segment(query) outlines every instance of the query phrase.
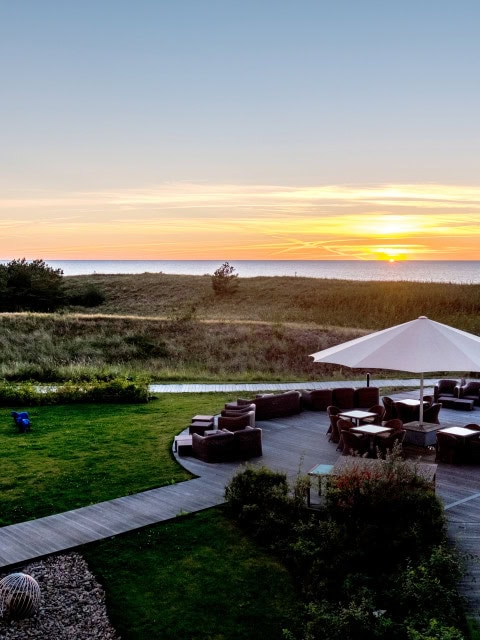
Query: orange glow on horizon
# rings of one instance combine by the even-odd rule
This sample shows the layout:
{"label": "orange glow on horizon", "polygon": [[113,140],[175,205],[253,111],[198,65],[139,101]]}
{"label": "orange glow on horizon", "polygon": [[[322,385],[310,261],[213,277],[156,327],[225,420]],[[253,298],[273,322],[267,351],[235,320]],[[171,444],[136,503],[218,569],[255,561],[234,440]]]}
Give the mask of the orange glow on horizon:
{"label": "orange glow on horizon", "polygon": [[217,260],[385,260],[393,262],[405,260],[480,260],[480,187],[460,187],[449,185],[392,185],[373,187],[328,186],[300,188],[263,185],[223,185],[167,184],[156,188],[77,193],[40,193],[33,197],[0,197],[0,258],[7,259],[19,257],[48,259]]}

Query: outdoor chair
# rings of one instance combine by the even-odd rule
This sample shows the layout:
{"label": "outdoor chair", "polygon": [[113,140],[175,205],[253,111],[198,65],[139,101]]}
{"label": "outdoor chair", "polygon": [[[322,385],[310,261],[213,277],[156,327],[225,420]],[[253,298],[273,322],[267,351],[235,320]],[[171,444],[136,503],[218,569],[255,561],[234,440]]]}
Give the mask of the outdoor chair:
{"label": "outdoor chair", "polygon": [[469,381],[459,387],[459,398],[467,400],[474,400],[475,405],[480,405],[480,381]]}
{"label": "outdoor chair", "polygon": [[377,453],[377,457],[385,458],[388,453],[391,453],[396,445],[402,445],[406,435],[406,431],[404,429],[400,429],[388,433],[384,435],[380,434],[374,437],[374,448]]}
{"label": "outdoor chair", "polygon": [[251,411],[255,411],[256,407],[255,403],[245,404],[237,404],[237,402],[233,402],[224,404],[224,408],[221,412],[221,415],[231,415],[235,414],[237,415]]}
{"label": "outdoor chair", "polygon": [[234,458],[234,433],[228,431],[218,430],[215,434],[203,436],[195,433],[192,436],[192,451],[194,456],[201,460],[210,463],[230,461]]}
{"label": "outdoor chair", "polygon": [[434,400],[435,402],[439,401],[441,397],[448,398],[459,398],[459,388],[460,386],[458,381],[453,379],[441,379],[434,385]]}
{"label": "outdoor chair", "polygon": [[12,416],[14,422],[18,429],[19,433],[25,433],[31,431],[31,424],[28,412],[24,411],[20,412],[12,411],[10,415]]}
{"label": "outdoor chair", "polygon": [[406,423],[419,420],[419,406],[412,406],[405,404],[400,401],[396,401],[395,406],[397,417],[404,423]]}
{"label": "outdoor chair", "polygon": [[436,444],[435,448],[436,450],[435,461],[453,464],[463,461],[464,445],[462,439],[452,434],[437,432],[436,437]]}
{"label": "outdoor chair", "polygon": [[339,435],[339,440],[337,450],[343,451],[344,445],[342,434],[343,431],[350,431],[350,429],[356,425],[348,419],[340,418],[337,421],[337,428]]}
{"label": "outdoor chair", "polygon": [[349,430],[341,430],[341,437],[343,444],[342,455],[351,455],[353,454],[362,456],[366,456],[369,451],[369,437],[364,435],[354,433]]}
{"label": "outdoor chair", "polygon": [[243,414],[235,416],[224,416],[222,415],[218,417],[218,429],[226,429],[232,432],[237,431],[246,427],[255,427],[255,411],[250,411]]}
{"label": "outdoor chair", "polygon": [[330,442],[338,443],[340,439],[340,435],[337,426],[338,417],[341,410],[337,406],[330,405],[327,409],[327,413],[329,417],[330,423],[327,433]]}
{"label": "outdoor chair", "polygon": [[373,418],[365,418],[361,420],[361,424],[366,424],[381,425],[385,415],[386,411],[383,405],[376,404],[368,408],[368,412],[374,413],[378,414]]}
{"label": "outdoor chair", "polygon": [[425,408],[423,412],[423,422],[434,424],[440,424],[439,415],[442,404],[440,403],[433,403],[433,404]]}
{"label": "outdoor chair", "polygon": [[235,460],[246,460],[254,457],[258,457],[262,456],[262,431],[260,428],[248,426],[243,429],[234,432],[234,440],[233,455]]}
{"label": "outdoor chair", "polygon": [[[394,431],[402,430],[403,428],[403,423],[400,419],[396,418],[385,421],[383,424],[384,427],[392,429]],[[379,437],[381,437],[381,434],[379,434]]]}
{"label": "outdoor chair", "polygon": [[393,419],[398,417],[397,414],[395,403],[393,399],[387,396],[382,396],[382,402],[385,408],[385,414],[384,419],[387,420]]}

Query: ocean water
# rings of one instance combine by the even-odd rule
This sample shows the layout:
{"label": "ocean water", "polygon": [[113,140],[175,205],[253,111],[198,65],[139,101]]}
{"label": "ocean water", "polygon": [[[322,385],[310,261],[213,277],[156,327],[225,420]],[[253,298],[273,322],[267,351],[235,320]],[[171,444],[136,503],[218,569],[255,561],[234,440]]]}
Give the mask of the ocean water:
{"label": "ocean water", "polygon": [[[385,261],[270,261],[237,261],[233,260],[229,263],[235,268],[240,277],[273,276],[289,276],[352,280],[406,281],[429,282],[445,282],[471,284],[480,284],[480,261],[401,261],[392,263]],[[196,275],[212,274],[222,264],[222,260],[212,261],[184,261],[86,260],[54,261],[46,260],[47,264],[55,268],[61,268],[66,276],[72,275],[107,274],[123,274],[160,273]]]}

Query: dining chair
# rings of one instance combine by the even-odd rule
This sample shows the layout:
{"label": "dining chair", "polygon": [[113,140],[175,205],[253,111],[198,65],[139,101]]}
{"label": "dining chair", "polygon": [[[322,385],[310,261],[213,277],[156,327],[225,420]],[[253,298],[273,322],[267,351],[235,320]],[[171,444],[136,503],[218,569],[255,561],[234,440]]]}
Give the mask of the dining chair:
{"label": "dining chair", "polygon": [[464,444],[461,438],[457,437],[453,434],[443,433],[441,431],[436,433],[436,444],[435,448],[436,452],[435,459],[436,462],[442,462],[450,464],[454,464],[462,461]]}
{"label": "dining chair", "polygon": [[361,424],[365,424],[382,425],[382,422],[386,413],[386,408],[382,405],[377,404],[368,408],[368,412],[378,414],[372,418],[365,418],[361,420]]}
{"label": "dining chair", "polygon": [[364,456],[368,454],[369,450],[369,440],[368,436],[353,433],[349,429],[341,430],[341,437],[343,445],[342,455],[350,455],[354,454]]}
{"label": "dining chair", "polygon": [[406,435],[406,431],[403,429],[399,429],[384,435],[380,434],[374,438],[374,449],[378,457],[385,459],[388,453],[391,453],[396,445],[402,445]]}
{"label": "dining chair", "polygon": [[439,403],[433,403],[432,405],[424,409],[423,414],[423,421],[427,423],[436,424],[440,424],[439,415],[440,410],[443,404]]}
{"label": "dining chair", "polygon": [[387,396],[382,396],[382,402],[385,408],[386,412],[384,418],[386,420],[397,418],[397,413],[395,403],[392,398]]}

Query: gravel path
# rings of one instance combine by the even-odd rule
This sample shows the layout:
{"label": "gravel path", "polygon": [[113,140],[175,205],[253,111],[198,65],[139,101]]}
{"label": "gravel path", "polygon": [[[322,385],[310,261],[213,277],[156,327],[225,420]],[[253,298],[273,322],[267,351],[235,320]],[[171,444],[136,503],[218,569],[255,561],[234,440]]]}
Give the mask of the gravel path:
{"label": "gravel path", "polygon": [[[11,621],[0,618],[0,640],[25,640],[29,639],[48,640],[120,640],[120,636],[115,632],[108,619],[106,611],[103,590],[90,571],[84,559],[78,553],[70,553],[65,555],[53,556],[41,561],[36,561],[16,570],[32,576],[38,582],[41,592],[41,605],[37,616],[23,620]],[[0,579],[12,572],[0,574]]]}

